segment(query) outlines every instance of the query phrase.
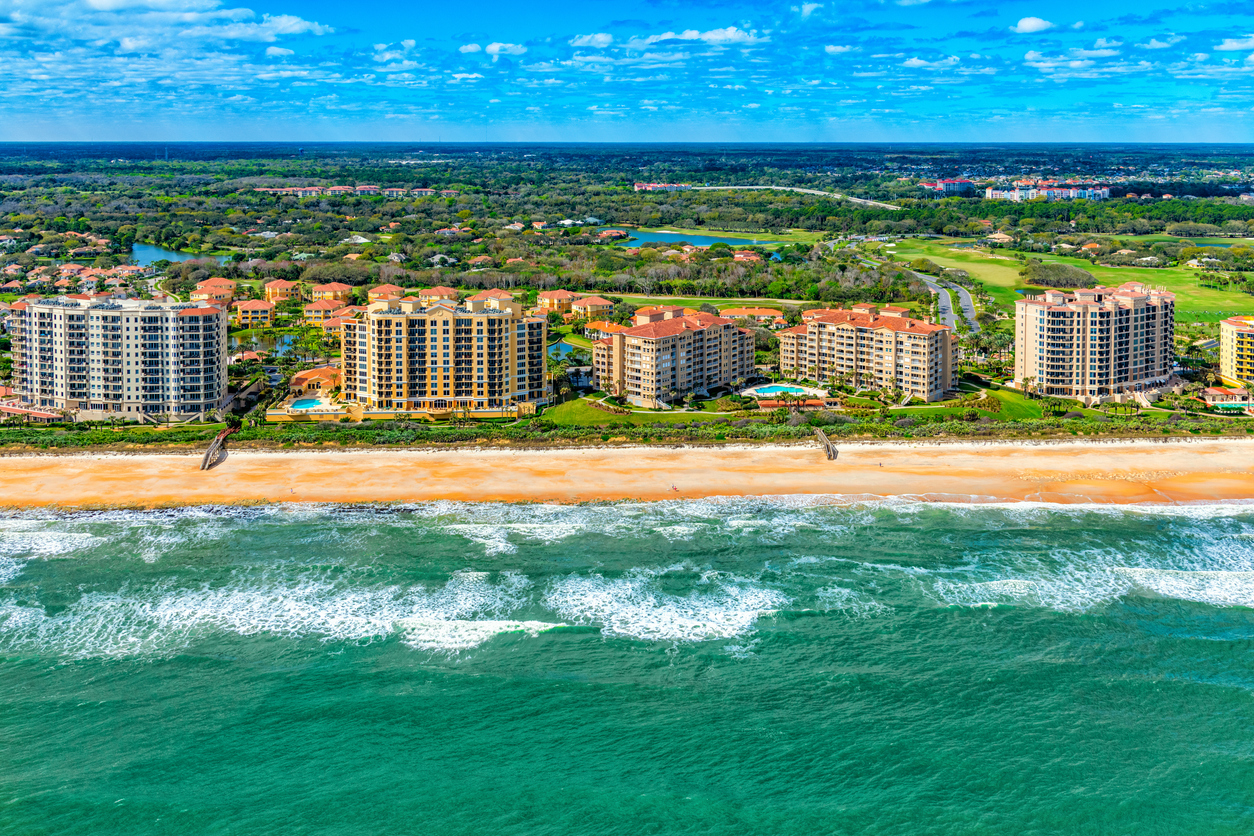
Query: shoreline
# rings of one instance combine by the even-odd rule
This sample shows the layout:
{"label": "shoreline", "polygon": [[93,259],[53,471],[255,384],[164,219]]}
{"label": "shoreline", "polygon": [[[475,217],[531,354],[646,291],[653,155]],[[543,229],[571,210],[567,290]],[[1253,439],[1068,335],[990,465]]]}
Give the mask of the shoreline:
{"label": "shoreline", "polygon": [[199,471],[201,455],[141,451],[10,454],[0,456],[0,507],[11,509],[162,508],[186,506],[296,503],[347,504],[439,501],[573,503],[759,496],[829,496],[861,501],[902,497],[931,502],[1022,502],[1064,504],[1172,505],[1254,500],[1254,439],[1166,438],[1015,442],[950,441],[853,442],[838,444],[839,459],[829,462],[814,442],[791,445],[660,446],[555,448],[353,449],[233,450],[211,471]]}

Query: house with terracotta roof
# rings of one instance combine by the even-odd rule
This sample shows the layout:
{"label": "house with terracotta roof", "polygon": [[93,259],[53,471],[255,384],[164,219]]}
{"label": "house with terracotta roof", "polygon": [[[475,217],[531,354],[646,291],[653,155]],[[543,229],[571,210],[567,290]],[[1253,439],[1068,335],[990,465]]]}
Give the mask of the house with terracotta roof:
{"label": "house with terracotta roof", "polygon": [[762,263],[763,259],[758,253],[751,251],[733,251],[733,260],[737,262]]}
{"label": "house with terracotta roof", "polygon": [[380,187],[376,185],[359,185],[355,187],[355,193],[358,195],[376,195],[380,194]]}
{"label": "house with terracotta roof", "polygon": [[260,328],[272,326],[275,306],[273,302],[263,300],[235,301],[234,306],[236,325],[245,328]]}
{"label": "house with terracotta roof", "polygon": [[278,303],[294,299],[299,300],[301,296],[299,283],[286,280],[278,279],[264,284],[265,301],[272,303]]}
{"label": "house with terracotta roof", "polygon": [[314,286],[310,291],[312,301],[330,300],[343,303],[348,301],[353,290],[352,286],[338,282],[331,282]]}
{"label": "house with terracotta roof", "polygon": [[237,283],[227,279],[219,277],[209,279],[198,284],[190,296],[190,301],[199,302],[230,304],[233,298]]}
{"label": "house with terracotta roof", "polygon": [[720,315],[734,319],[747,319],[762,324],[773,325],[784,316],[782,311],[777,309],[756,307],[740,307],[720,310]]}
{"label": "house with terracotta roof", "polygon": [[663,408],[691,392],[702,393],[719,386],[728,386],[751,375],[754,367],[754,338],[750,331],[738,327],[729,319],[704,312],[645,323],[619,331],[593,343],[594,384],[608,392],[626,397],[634,404],[648,408]]}
{"label": "house with terracotta roof", "polygon": [[444,300],[458,301],[459,297],[458,291],[454,288],[443,286],[437,286],[432,288],[420,290],[418,294],[418,299],[427,303]]}
{"label": "house with terracotta roof", "polygon": [[801,325],[779,331],[781,372],[789,378],[826,381],[842,377],[865,386],[900,391],[928,402],[942,400],[957,384],[950,327],[905,317],[903,308],[882,309],[872,304],[859,304],[848,310],[836,309],[811,317]]}
{"label": "house with terracotta roof", "polygon": [[489,289],[473,295],[469,297],[466,301],[474,302],[479,301],[486,301],[490,299],[505,301],[511,301],[513,297],[509,292],[498,289]]}
{"label": "house with terracotta roof", "polygon": [[592,318],[596,316],[610,313],[614,307],[615,303],[602,297],[596,296],[588,296],[573,301],[571,305],[572,312],[586,318]]}
{"label": "house with terracotta roof", "polygon": [[474,267],[489,267],[493,265],[494,261],[491,256],[485,255],[481,255],[470,258],[468,264]]}
{"label": "house with terracotta roof", "polygon": [[334,313],[340,306],[337,302],[329,299],[325,299],[309,303],[303,307],[304,318],[307,324],[319,325],[325,320],[332,317]]}
{"label": "house with terracotta roof", "polygon": [[341,378],[340,369],[330,366],[322,366],[294,373],[289,382],[289,388],[299,393],[308,392],[330,391],[339,387]]}
{"label": "house with terracotta roof", "polygon": [[341,336],[344,323],[354,321],[350,318],[346,317],[331,316],[323,320],[320,325],[325,336],[333,338]]}
{"label": "house with terracotta roof", "polygon": [[538,305],[541,310],[547,313],[556,311],[562,313],[571,311],[573,302],[580,297],[567,289],[551,290],[538,293]]}
{"label": "house with terracotta roof", "polygon": [[363,312],[367,309],[365,306],[353,305],[349,305],[340,308],[333,312],[332,317],[350,318],[358,313]]}
{"label": "house with terracotta roof", "polygon": [[627,330],[627,326],[604,320],[594,320],[586,323],[584,327],[584,335],[591,340],[597,340],[609,338],[616,333]]}
{"label": "house with terracotta roof", "polygon": [[394,298],[399,299],[403,294],[404,289],[396,285],[385,283],[369,289],[367,293],[368,302],[374,302]]}

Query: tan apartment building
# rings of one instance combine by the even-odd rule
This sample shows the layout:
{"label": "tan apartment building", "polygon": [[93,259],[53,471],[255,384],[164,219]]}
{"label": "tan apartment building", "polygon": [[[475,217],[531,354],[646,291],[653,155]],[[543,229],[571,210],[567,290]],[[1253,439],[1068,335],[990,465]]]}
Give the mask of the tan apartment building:
{"label": "tan apartment building", "polygon": [[245,328],[253,328],[270,327],[273,323],[273,316],[275,307],[274,303],[263,300],[251,300],[234,303],[236,325]]}
{"label": "tan apartment building", "polygon": [[1018,388],[1029,388],[1044,395],[1091,400],[1151,389],[1166,383],[1172,374],[1174,330],[1174,294],[1131,281],[1113,289],[1104,287],[1074,290],[1049,290],[1041,296],[1017,300],[1015,326],[1016,348],[1014,385]]}
{"label": "tan apartment building", "polygon": [[311,290],[311,300],[316,302],[327,300],[343,303],[348,302],[351,296],[353,288],[349,285],[338,282],[315,285]]}
{"label": "tan apartment building", "polygon": [[306,323],[320,326],[325,320],[333,317],[335,312],[342,307],[342,303],[329,299],[325,299],[305,304],[303,310]]}
{"label": "tan apartment building", "polygon": [[781,372],[787,377],[823,381],[841,377],[872,387],[897,390],[928,402],[942,400],[957,385],[950,328],[907,317],[905,309],[861,304],[849,310],[833,309],[812,317],[804,324],[779,332]]}
{"label": "tan apartment building", "polygon": [[725,318],[703,313],[686,316],[681,314],[621,330],[593,344],[593,366],[596,385],[603,390],[625,397],[634,404],[650,408],[659,408],[692,392],[701,392],[717,386],[730,386],[753,372],[754,343],[752,334]]}
{"label": "tan apartment building", "polygon": [[296,282],[279,279],[264,284],[265,300],[275,304],[289,300],[301,298],[300,285]]}
{"label": "tan apartment building", "polygon": [[399,299],[402,295],[405,289],[389,283],[385,283],[371,288],[367,292],[367,299],[369,303],[395,298]]}
{"label": "tan apartment building", "polygon": [[237,286],[235,282],[225,278],[212,278],[198,284],[190,296],[191,301],[229,306],[232,300]]}
{"label": "tan apartment building", "polygon": [[340,322],[344,378],[343,395],[346,400],[363,404],[369,410],[436,412],[458,409],[493,411],[511,409],[522,403],[542,404],[548,401],[549,391],[546,375],[547,325],[542,318],[524,316],[521,305],[494,299],[462,303],[444,302],[428,305],[421,302],[391,299],[372,303],[365,312]]}
{"label": "tan apartment building", "polygon": [[582,297],[573,301],[571,307],[572,312],[587,319],[593,319],[599,316],[611,314],[615,305],[613,301],[598,296]]}
{"label": "tan apartment building", "polygon": [[181,417],[200,415],[218,407],[227,389],[227,312],[216,306],[131,299],[60,298],[23,300],[14,304],[7,323],[12,335],[14,387],[24,406],[45,411],[72,410],[77,420],[123,419],[140,421],[144,415],[165,414]]}
{"label": "tan apartment building", "polygon": [[552,312],[567,313],[571,312],[573,302],[579,298],[577,294],[565,289],[540,292],[537,297],[539,308],[546,313]]}
{"label": "tan apartment building", "polygon": [[1243,386],[1254,381],[1254,316],[1237,316],[1221,321],[1220,326],[1220,376],[1226,385]]}

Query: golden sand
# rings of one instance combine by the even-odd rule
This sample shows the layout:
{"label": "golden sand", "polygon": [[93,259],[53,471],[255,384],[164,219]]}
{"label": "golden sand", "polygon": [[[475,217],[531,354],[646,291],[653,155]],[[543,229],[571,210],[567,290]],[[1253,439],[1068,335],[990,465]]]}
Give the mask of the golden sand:
{"label": "golden sand", "polygon": [[561,450],[482,450],[259,453],[233,452],[211,471],[199,471],[199,455],[116,455],[18,456],[0,458],[0,507],[127,507],[274,502],[356,503],[437,500],[574,502],[600,500],[720,496],[814,494],[865,496],[912,496],[940,501],[1042,501],[1064,503],[1170,503],[1254,498],[1254,442],[1252,441],[1145,442],[1117,444],[943,444],[927,445],[873,444],[844,446],[833,463],[816,447],[668,448],[608,448]]}

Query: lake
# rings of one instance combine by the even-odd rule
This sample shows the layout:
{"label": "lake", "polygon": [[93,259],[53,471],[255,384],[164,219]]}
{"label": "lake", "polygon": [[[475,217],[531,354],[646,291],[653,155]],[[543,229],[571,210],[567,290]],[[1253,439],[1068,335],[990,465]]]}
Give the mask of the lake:
{"label": "lake", "polygon": [[247,335],[242,339],[237,335],[231,335],[228,339],[228,348],[231,353],[248,350],[266,352],[270,358],[278,358],[287,354],[297,339],[296,335],[290,334],[279,334],[274,336],[259,336]]}
{"label": "lake", "polygon": [[199,259],[220,262],[218,258],[211,256],[201,256],[147,244],[135,243],[132,247],[131,259],[134,264],[141,266],[148,266],[160,260],[166,260],[172,262],[180,262]]}
{"label": "lake", "polygon": [[633,236],[633,240],[620,242],[618,246],[635,247],[650,243],[667,243],[686,242],[695,246],[708,246],[715,243],[725,243],[734,248],[742,247],[779,244],[783,242],[714,236],[689,233],[647,232],[628,230],[622,230]]}

